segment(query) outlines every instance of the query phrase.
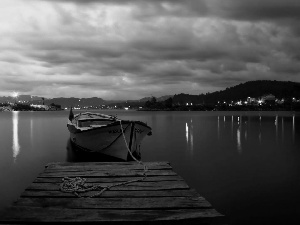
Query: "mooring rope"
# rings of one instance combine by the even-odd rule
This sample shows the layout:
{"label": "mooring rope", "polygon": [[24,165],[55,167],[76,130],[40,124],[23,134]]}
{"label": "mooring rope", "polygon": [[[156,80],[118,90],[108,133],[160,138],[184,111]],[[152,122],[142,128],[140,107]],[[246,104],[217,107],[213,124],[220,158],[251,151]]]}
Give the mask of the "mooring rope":
{"label": "mooring rope", "polygon": [[119,122],[120,120],[120,125],[122,132],[123,137],[127,150],[132,158],[138,163],[138,164],[143,165],[144,169],[144,172],[143,174],[145,177],[148,170],[147,166],[140,160],[136,159],[136,156],[135,158],[131,151],[126,140],[125,134],[124,133],[122,123],[120,119]]}
{"label": "mooring rope", "polygon": [[63,192],[69,193],[73,193],[75,195],[80,198],[83,197],[78,193],[82,193],[92,191],[100,190],[99,192],[93,195],[89,196],[89,198],[97,197],[98,196],[102,195],[102,193],[114,187],[125,185],[130,183],[142,181],[146,179],[148,170],[147,166],[140,160],[136,159],[132,153],[127,143],[121,120],[119,120],[122,134],[127,150],[134,161],[135,160],[138,164],[143,165],[144,170],[142,178],[132,180],[104,186],[100,185],[96,185],[88,184],[86,182],[86,178],[77,177],[73,178],[65,177],[61,180],[64,182],[60,185],[60,190]]}

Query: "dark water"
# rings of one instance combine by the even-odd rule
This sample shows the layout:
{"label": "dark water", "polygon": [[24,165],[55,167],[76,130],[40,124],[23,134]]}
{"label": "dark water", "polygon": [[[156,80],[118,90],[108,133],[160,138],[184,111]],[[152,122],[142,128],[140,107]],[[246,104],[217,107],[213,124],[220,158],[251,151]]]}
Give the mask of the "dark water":
{"label": "dark water", "polygon": [[[142,161],[169,161],[175,171],[183,177],[190,186],[194,188],[210,202],[220,212],[228,216],[231,224],[294,224],[295,220],[299,220],[300,210],[300,114],[289,112],[147,112],[125,111],[101,111],[106,114],[117,114],[119,118],[139,120],[146,122],[153,128],[153,135],[145,139],[142,144]],[[69,134],[66,125],[68,112],[4,112],[0,113],[0,210],[11,204],[44,168],[46,163],[59,161],[71,161],[75,159],[68,149]]]}

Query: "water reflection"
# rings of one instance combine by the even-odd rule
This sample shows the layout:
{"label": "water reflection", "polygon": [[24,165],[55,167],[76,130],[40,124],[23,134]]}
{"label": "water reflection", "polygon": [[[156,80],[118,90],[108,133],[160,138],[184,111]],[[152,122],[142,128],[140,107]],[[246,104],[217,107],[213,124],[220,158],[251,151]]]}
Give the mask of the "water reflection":
{"label": "water reflection", "polygon": [[241,138],[241,124],[240,124],[237,129],[237,149],[240,154],[242,153],[242,149]]}
{"label": "water reflection", "polygon": [[[289,117],[283,116],[276,114],[270,117],[266,116],[265,117],[259,114],[257,117],[242,116],[242,115],[231,116],[231,120],[222,116],[223,117],[217,116],[218,139],[220,142],[220,134],[222,138],[223,129],[219,127],[224,120],[224,131],[231,131],[231,139],[234,140],[237,152],[241,154],[243,152],[244,148],[248,148],[248,144],[254,144],[247,141],[253,140],[254,136],[260,146],[264,140],[268,141],[268,139],[273,132],[274,141],[278,144],[279,142],[285,143],[289,140],[284,140],[288,137],[290,137],[293,144],[295,143],[295,120],[296,116],[294,114]],[[229,124],[228,128],[225,127]],[[267,121],[273,121],[270,123]],[[266,134],[266,137],[263,135]]]}
{"label": "water reflection", "polygon": [[262,139],[261,135],[262,137],[261,126],[261,115],[259,115],[259,132],[258,136],[259,140],[259,144],[261,144],[261,137]]}
{"label": "water reflection", "polygon": [[12,114],[13,131],[13,146],[12,146],[14,162],[16,162],[17,157],[20,151],[20,145],[19,143],[18,128],[19,112],[17,111],[13,111]]}
{"label": "water reflection", "polygon": [[282,128],[281,126],[282,134],[281,133],[282,136],[282,140],[284,143],[284,119],[282,116]]}
{"label": "water reflection", "polygon": [[191,121],[186,123],[186,139],[187,145],[189,149],[193,154],[193,143],[194,145],[193,141],[194,143],[193,136],[193,122],[191,118]]}
{"label": "water reflection", "polygon": [[233,139],[233,127],[234,117],[232,115],[231,126],[231,136]]}
{"label": "water reflection", "polygon": [[276,115],[275,119],[275,123],[276,137],[275,136],[276,139],[276,143],[278,143],[278,115]]}
{"label": "water reflection", "polygon": [[31,116],[30,121],[30,138],[32,144],[33,142],[33,119]]}
{"label": "water reflection", "polygon": [[218,115],[218,119],[217,130],[217,135],[219,141],[220,138],[220,124],[219,117]]}
{"label": "water reflection", "polygon": [[295,141],[295,115],[293,115],[292,120],[292,140],[294,144]]}
{"label": "water reflection", "polygon": [[188,131],[189,133],[188,123],[186,123],[186,139],[188,145]]}
{"label": "water reflection", "polygon": [[[124,160],[110,156],[99,153],[87,152],[82,151],[81,149],[77,147],[71,142],[70,138],[68,138],[67,143],[66,150],[67,155],[66,156],[66,161],[69,162],[120,162],[124,161]],[[132,160],[127,160],[130,161]]]}

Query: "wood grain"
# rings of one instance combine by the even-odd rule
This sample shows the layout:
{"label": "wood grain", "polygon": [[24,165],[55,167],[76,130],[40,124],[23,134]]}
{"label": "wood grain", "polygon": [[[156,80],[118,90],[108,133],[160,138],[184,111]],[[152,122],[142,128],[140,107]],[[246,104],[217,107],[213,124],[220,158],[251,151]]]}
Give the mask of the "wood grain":
{"label": "wood grain", "polygon": [[181,224],[185,222],[188,224],[204,224],[215,223],[219,221],[223,221],[224,216],[211,207],[213,206],[195,191],[189,187],[183,179],[174,172],[168,162],[149,162],[145,163],[148,168],[147,176],[144,180],[131,183],[124,185],[113,187],[95,198],[88,198],[99,191],[92,191],[84,193],[80,193],[83,198],[78,198],[72,193],[67,193],[60,191],[60,186],[64,177],[81,177],[86,178],[86,183],[90,185],[100,185],[104,187],[110,185],[138,179],[143,177],[143,167],[135,162],[95,162],[73,163],[61,162],[63,163],[51,163],[47,164],[45,170],[30,184],[13,205],[0,213],[0,223],[11,223],[11,224],[44,222],[51,223],[71,223],[75,222],[80,223],[92,222],[104,224],[142,224]]}

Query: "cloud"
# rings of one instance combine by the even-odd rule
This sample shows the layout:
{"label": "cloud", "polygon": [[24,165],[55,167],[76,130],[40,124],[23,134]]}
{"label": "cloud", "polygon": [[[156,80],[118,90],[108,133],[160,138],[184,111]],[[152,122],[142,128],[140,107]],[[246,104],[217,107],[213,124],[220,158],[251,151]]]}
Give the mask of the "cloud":
{"label": "cloud", "polygon": [[288,0],[284,1],[278,0],[254,0],[250,1],[246,0],[226,0],[222,1],[216,0],[209,1],[205,1],[208,3],[211,10],[214,14],[225,17],[233,19],[253,20],[257,21],[269,19],[276,20],[284,18],[299,18],[300,5],[297,0]]}
{"label": "cloud", "polygon": [[299,72],[300,49],[299,44],[299,5],[298,1],[256,0],[252,1],[238,0],[204,0],[198,1],[118,0],[102,1],[50,0],[38,1],[2,0],[0,4],[0,31],[1,35],[0,49],[0,87],[3,94],[21,90],[25,94],[43,95],[47,97],[69,96],[82,97],[96,96],[109,99],[127,99],[140,98],[152,95],[161,95],[181,93],[199,94],[205,92],[217,90],[255,79],[263,79],[300,81]]}

